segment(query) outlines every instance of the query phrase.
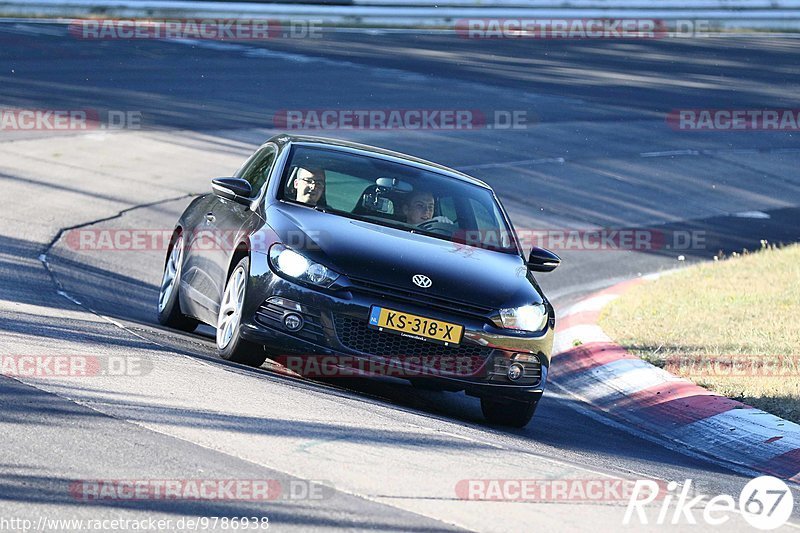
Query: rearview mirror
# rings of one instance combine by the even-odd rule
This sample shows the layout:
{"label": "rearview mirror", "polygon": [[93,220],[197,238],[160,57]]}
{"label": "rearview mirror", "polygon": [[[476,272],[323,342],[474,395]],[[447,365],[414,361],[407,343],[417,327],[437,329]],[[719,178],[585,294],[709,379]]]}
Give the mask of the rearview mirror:
{"label": "rearview mirror", "polygon": [[380,188],[386,189],[390,191],[395,192],[408,193],[413,191],[413,186],[408,183],[395,178],[381,177],[376,180],[376,185]]}
{"label": "rearview mirror", "polygon": [[217,196],[237,202],[248,206],[251,202],[252,188],[249,182],[243,179],[228,177],[226,178],[217,178],[212,180],[212,190]]}
{"label": "rearview mirror", "polygon": [[560,265],[561,260],[559,256],[552,252],[546,249],[537,247],[533,247],[530,253],[527,263],[527,269],[538,272],[551,272]]}

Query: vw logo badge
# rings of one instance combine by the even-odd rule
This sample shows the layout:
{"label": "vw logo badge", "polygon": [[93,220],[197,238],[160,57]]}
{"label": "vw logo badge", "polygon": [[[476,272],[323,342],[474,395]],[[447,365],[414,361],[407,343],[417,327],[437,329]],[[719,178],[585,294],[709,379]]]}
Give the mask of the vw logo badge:
{"label": "vw logo badge", "polygon": [[432,280],[427,276],[420,274],[416,274],[418,275],[414,275],[412,279],[413,283],[422,288],[429,288],[432,284]]}

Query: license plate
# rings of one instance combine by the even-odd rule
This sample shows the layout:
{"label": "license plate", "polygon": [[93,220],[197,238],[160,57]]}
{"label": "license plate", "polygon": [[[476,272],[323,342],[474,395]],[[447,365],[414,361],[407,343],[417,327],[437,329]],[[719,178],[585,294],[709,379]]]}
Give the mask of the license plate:
{"label": "license plate", "polygon": [[369,326],[374,329],[384,330],[410,338],[452,346],[458,346],[461,342],[464,326],[380,307],[374,306],[370,310]]}

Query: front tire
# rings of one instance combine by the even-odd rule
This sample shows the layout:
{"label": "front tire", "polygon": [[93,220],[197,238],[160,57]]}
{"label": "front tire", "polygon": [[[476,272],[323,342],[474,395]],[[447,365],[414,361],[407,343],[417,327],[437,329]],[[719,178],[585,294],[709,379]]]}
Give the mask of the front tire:
{"label": "front tire", "polygon": [[216,337],[218,352],[221,358],[230,361],[255,367],[260,367],[266,360],[266,354],[262,347],[244,340],[241,336],[241,321],[249,275],[249,257],[242,258],[232,272],[226,284],[218,316]]}
{"label": "front tire", "polygon": [[539,400],[505,400],[483,397],[481,400],[481,408],[484,416],[489,423],[499,425],[521,428],[527,425],[534,415]]}
{"label": "front tire", "polygon": [[158,321],[162,325],[181,330],[191,332],[198,326],[198,321],[183,314],[180,308],[179,294],[184,252],[184,240],[182,234],[177,234],[174,238],[166,260],[159,293],[158,310]]}

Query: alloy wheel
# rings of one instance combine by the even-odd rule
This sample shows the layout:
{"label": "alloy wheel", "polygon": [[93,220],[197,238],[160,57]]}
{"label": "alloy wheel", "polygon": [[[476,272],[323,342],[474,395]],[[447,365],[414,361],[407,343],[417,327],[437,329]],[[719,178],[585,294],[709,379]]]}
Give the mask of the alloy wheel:
{"label": "alloy wheel", "polygon": [[168,303],[176,284],[180,277],[180,273],[183,257],[183,237],[179,236],[173,247],[166,265],[164,271],[160,288],[158,307],[159,312],[162,312]]}
{"label": "alloy wheel", "polygon": [[217,334],[216,336],[218,348],[223,349],[230,343],[239,325],[241,317],[244,301],[246,280],[246,274],[244,268],[240,266],[235,270],[230,279],[225,291],[220,308],[217,325]]}

